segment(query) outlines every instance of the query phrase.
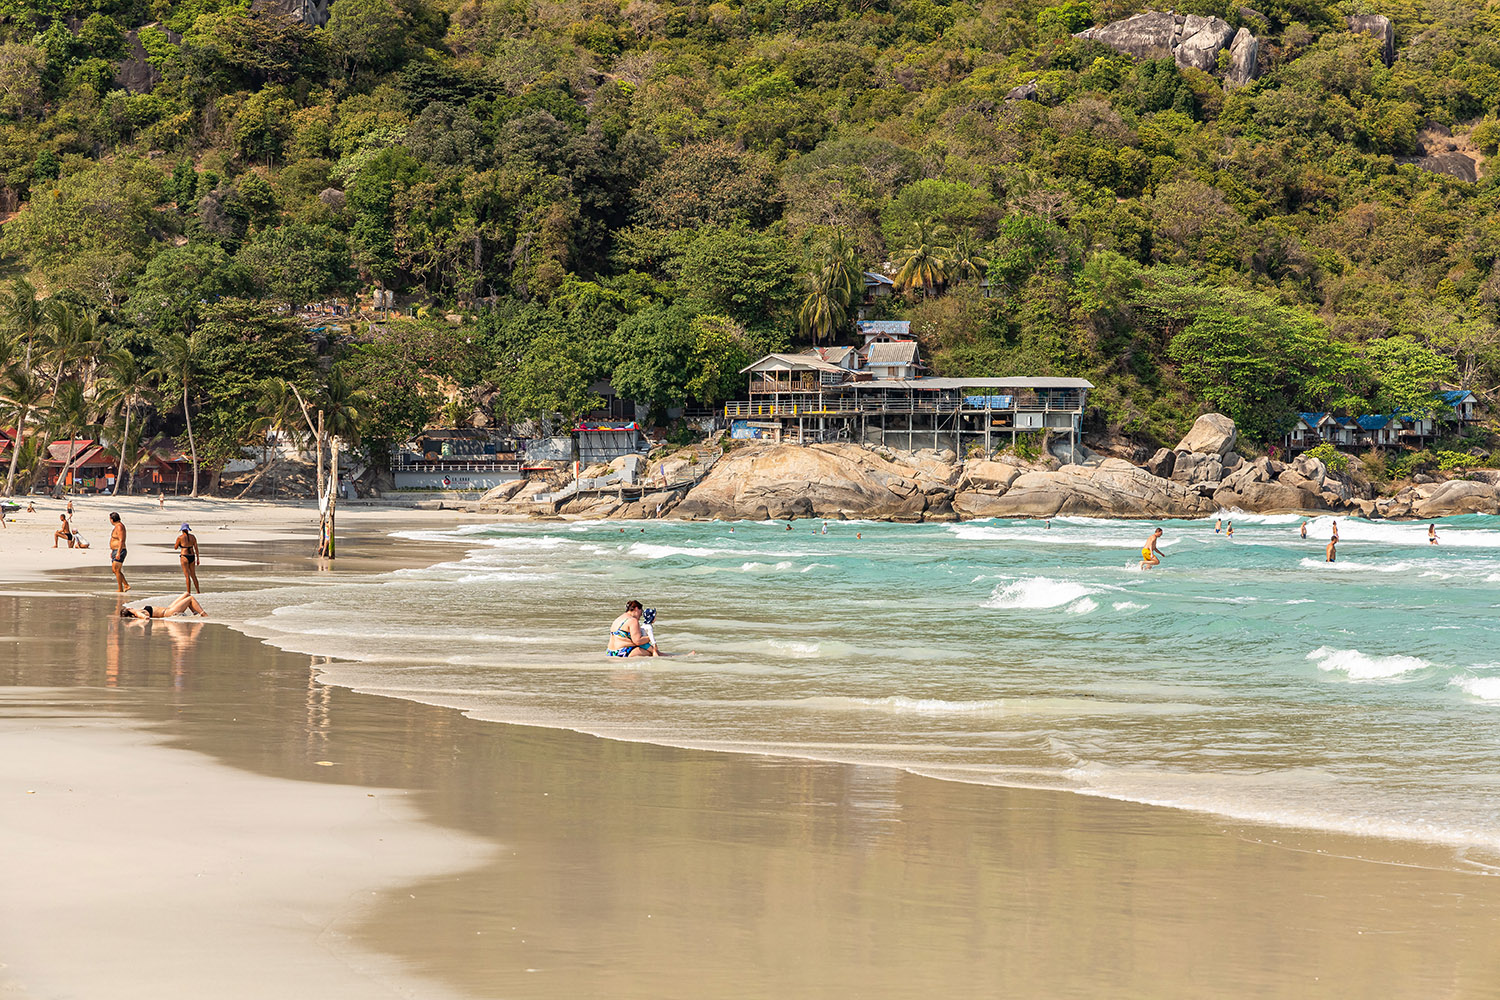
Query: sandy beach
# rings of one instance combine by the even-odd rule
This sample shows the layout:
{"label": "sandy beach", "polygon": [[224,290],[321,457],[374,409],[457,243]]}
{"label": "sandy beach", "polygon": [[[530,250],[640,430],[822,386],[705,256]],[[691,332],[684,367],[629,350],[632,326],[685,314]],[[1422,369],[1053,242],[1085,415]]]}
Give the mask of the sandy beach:
{"label": "sandy beach", "polygon": [[[305,506],[95,498],[76,504],[91,551],[51,550],[53,501],[0,533],[0,887],[0,996],[577,997],[948,996],[1318,996],[1483,997],[1500,995],[1500,879],[1452,870],[1450,852],[1404,843],[1245,826],[1190,813],[1060,793],[965,785],[884,768],[672,749],[468,718],[457,712],[320,684],[321,658],[278,652],[216,621],[121,623],[106,562],[105,512],[118,508],[130,526],[132,598],[156,598],[181,589],[171,542],[180,521],[191,521],[204,546],[204,598],[280,576],[311,574],[315,514]],[[357,508],[339,514],[346,534],[335,574],[359,574],[446,558],[443,547],[386,538],[394,526],[454,524],[453,514]]]}

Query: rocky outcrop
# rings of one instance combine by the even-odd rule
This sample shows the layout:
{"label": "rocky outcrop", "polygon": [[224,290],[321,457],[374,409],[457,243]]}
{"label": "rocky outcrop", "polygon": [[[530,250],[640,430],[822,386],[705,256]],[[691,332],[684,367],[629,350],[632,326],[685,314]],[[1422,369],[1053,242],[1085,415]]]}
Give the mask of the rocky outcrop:
{"label": "rocky outcrop", "polygon": [[1153,475],[1163,478],[1171,478],[1175,467],[1176,452],[1162,447],[1146,463],[1144,468]]}
{"label": "rocky outcrop", "polygon": [[1393,25],[1388,18],[1382,15],[1358,15],[1345,18],[1351,32],[1374,36],[1381,44],[1380,55],[1386,66],[1393,65],[1395,57],[1395,42]]}
{"label": "rocky outcrop", "polygon": [[1007,94],[1005,100],[1010,101],[1024,100],[1029,101],[1039,101],[1037,81],[1033,80],[1013,88]]}
{"label": "rocky outcrop", "polygon": [[962,470],[935,460],[904,456],[901,462],[855,445],[831,444],[807,446],[752,446],[727,454],[673,511],[674,516],[696,518],[881,517],[916,520],[926,511],[947,512],[954,494],[953,483]]}
{"label": "rocky outcrop", "polygon": [[1464,480],[1455,480],[1417,488],[1411,501],[1411,515],[1421,518],[1435,518],[1468,514],[1491,514],[1500,513],[1500,490],[1488,483]]}
{"label": "rocky outcrop", "polygon": [[1233,87],[1243,87],[1258,77],[1259,41],[1248,29],[1241,27],[1236,33],[1230,45],[1230,59],[1224,75],[1226,85]]}
{"label": "rocky outcrop", "polygon": [[1214,510],[1211,500],[1176,483],[1155,476],[1120,459],[1106,459],[1097,467],[1066,466],[1053,472],[1030,472],[1018,476],[1002,496],[981,498],[961,492],[953,500],[955,512],[975,512],[972,516],[1018,517],[1050,517],[1062,515],[1139,518],[1207,516]]}
{"label": "rocky outcrop", "polygon": [[1122,53],[1143,59],[1173,58],[1178,66],[1212,72],[1216,69],[1219,52],[1231,47],[1231,66],[1235,57],[1231,42],[1239,42],[1242,59],[1235,85],[1243,85],[1258,76],[1258,41],[1244,28],[1238,32],[1221,18],[1147,11],[1132,17],[1103,25],[1097,25],[1078,33],[1074,37],[1098,41]]}
{"label": "rocky outcrop", "polygon": [[1177,446],[1175,451],[1215,455],[1222,458],[1232,451],[1237,441],[1237,431],[1233,419],[1221,414],[1211,413],[1199,416],[1190,430]]}

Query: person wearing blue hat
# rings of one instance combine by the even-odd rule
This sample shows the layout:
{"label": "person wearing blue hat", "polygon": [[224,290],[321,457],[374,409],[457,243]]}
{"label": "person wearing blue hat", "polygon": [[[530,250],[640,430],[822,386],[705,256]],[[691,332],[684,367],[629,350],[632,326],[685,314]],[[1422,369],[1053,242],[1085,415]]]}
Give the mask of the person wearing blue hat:
{"label": "person wearing blue hat", "polygon": [[198,542],[188,523],[184,522],[174,545],[174,549],[178,552],[181,566],[184,575],[187,593],[192,593],[195,587],[201,595],[201,585],[198,580],[196,568],[199,558]]}

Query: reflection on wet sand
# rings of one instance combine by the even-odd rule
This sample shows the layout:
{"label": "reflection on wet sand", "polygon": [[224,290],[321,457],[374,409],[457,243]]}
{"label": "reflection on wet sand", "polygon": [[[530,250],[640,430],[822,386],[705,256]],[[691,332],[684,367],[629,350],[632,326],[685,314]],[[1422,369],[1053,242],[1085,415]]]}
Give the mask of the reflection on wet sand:
{"label": "reflection on wet sand", "polygon": [[[129,710],[185,747],[246,771],[301,780],[422,789],[421,805],[431,822],[496,842],[498,860],[380,894],[354,938],[455,989],[476,997],[968,996],[1479,996],[1500,982],[1500,880],[1420,867],[1441,857],[1407,845],[1386,845],[1406,866],[1328,856],[1366,852],[1369,842],[1239,830],[1186,814],[1076,796],[959,785],[882,769],[691,752],[469,720],[452,711],[323,687],[315,678],[320,660],[279,653],[218,626],[183,622],[181,633],[123,629],[82,602],[49,600],[46,616],[26,599],[3,598],[0,610],[18,622],[68,621],[25,662],[0,668],[0,684],[130,687]],[[1255,841],[1254,836],[1296,843],[1296,849]]]}

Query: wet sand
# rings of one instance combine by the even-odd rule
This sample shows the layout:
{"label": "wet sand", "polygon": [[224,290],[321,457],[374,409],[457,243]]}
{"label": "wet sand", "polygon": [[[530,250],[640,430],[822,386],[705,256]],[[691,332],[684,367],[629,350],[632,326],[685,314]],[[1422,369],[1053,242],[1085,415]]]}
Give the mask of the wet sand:
{"label": "wet sand", "polygon": [[[1446,853],[1417,846],[1241,827],[1174,811],[1054,793],[960,785],[884,769],[682,751],[472,720],[449,711],[320,685],[317,659],[278,652],[215,623],[119,623],[111,596],[64,595],[77,581],[9,587],[0,600],[0,956],[0,996],[743,997],[780,996],[1483,997],[1500,995],[1500,879],[1453,871]],[[400,544],[348,543],[349,563],[374,568]],[[272,546],[267,574],[307,568],[301,552]],[[142,570],[142,595],[169,585],[176,569]]]}

